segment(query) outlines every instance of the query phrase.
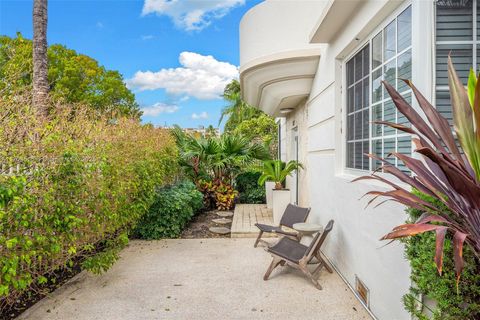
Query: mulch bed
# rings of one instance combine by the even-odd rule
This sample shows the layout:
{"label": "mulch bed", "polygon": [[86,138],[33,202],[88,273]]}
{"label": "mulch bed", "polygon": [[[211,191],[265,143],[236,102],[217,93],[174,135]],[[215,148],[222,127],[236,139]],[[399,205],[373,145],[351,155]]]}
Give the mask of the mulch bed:
{"label": "mulch bed", "polygon": [[80,265],[81,261],[77,261],[72,268],[66,268],[58,270],[48,276],[49,279],[55,279],[55,283],[50,281],[46,284],[38,287],[34,290],[28,290],[17,299],[13,305],[4,306],[0,299],[0,320],[7,320],[14,319],[30,307],[53,291],[60,287],[81,271]]}
{"label": "mulch bed", "polygon": [[222,235],[213,233],[209,231],[210,226],[211,227],[219,226],[231,229],[231,223],[223,225],[217,225],[211,220],[221,218],[213,211],[208,211],[197,214],[189,223],[182,233],[180,237],[185,239],[206,238],[230,238],[230,234]]}

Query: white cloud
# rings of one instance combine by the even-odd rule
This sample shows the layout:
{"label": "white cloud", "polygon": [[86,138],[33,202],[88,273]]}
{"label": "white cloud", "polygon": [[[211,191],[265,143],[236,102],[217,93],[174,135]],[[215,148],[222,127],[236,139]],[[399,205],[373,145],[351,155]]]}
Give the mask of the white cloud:
{"label": "white cloud", "polygon": [[187,31],[201,30],[211,24],[212,20],[219,19],[226,15],[231,10],[234,8],[245,4],[245,0],[211,0],[207,1],[193,0],[145,0],[142,12],[142,15],[147,15],[152,13],[169,16],[174,22],[176,26]]}
{"label": "white cloud", "polygon": [[191,118],[194,119],[208,119],[208,113],[204,111],[199,114],[195,113],[192,114]]}
{"label": "white cloud", "polygon": [[233,79],[238,77],[238,68],[230,63],[217,61],[214,57],[210,55],[206,56],[191,52],[182,52],[179,57],[179,62],[183,67],[163,69],[157,72],[147,71],[140,71],[136,72],[133,78],[126,80],[127,86],[132,89],[136,89],[140,91],[148,90],[165,89],[167,93],[181,95],[192,96],[199,99],[208,100],[220,98],[226,85]]}
{"label": "white cloud", "polygon": [[157,116],[163,113],[174,113],[178,111],[179,107],[176,105],[167,104],[158,102],[151,106],[141,108],[142,112],[143,110],[143,115],[148,116]]}
{"label": "white cloud", "polygon": [[153,39],[155,37],[152,35],[142,35],[141,37],[142,41],[143,39],[144,41]]}

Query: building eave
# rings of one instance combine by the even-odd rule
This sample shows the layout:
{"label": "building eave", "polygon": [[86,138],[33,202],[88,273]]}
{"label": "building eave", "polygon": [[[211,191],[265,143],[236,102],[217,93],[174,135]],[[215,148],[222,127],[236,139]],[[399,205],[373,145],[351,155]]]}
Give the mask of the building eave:
{"label": "building eave", "polygon": [[240,79],[243,99],[248,103],[259,108],[268,114],[274,116],[280,116],[280,108],[290,108],[295,107],[298,103],[309,95],[318,66],[320,55],[320,48],[309,48],[277,53],[259,58],[249,62],[240,68]]}
{"label": "building eave", "polygon": [[340,33],[342,29],[348,22],[350,18],[366,1],[364,0],[329,0],[325,6],[315,26],[310,34],[310,43],[329,43]]}

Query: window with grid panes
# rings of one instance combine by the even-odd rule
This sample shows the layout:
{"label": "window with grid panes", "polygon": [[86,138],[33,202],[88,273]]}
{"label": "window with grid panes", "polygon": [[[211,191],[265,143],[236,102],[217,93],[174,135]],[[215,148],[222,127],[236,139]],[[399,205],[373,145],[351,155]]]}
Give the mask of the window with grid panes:
{"label": "window with grid panes", "polygon": [[436,64],[436,106],[440,113],[452,123],[453,119],[450,97],[448,89],[447,56],[450,52],[453,62],[458,73],[464,84],[467,83],[468,75],[471,68],[478,70],[478,65],[480,61],[480,1],[476,0],[438,0],[436,3]]}
{"label": "window with grid panes", "polygon": [[401,79],[411,79],[412,62],[411,45],[411,7],[409,6],[397,16],[384,28],[379,32],[373,35],[366,45],[346,63],[346,82],[347,86],[346,99],[347,109],[346,122],[346,168],[365,170],[374,170],[380,166],[379,162],[368,159],[364,154],[373,153],[386,158],[402,170],[407,171],[403,163],[395,158],[387,158],[388,154],[392,152],[411,154],[411,140],[410,136],[387,126],[372,124],[372,121],[381,120],[409,125],[407,119],[399,113],[380,81],[385,80],[396,88],[409,103],[411,103],[411,90]]}

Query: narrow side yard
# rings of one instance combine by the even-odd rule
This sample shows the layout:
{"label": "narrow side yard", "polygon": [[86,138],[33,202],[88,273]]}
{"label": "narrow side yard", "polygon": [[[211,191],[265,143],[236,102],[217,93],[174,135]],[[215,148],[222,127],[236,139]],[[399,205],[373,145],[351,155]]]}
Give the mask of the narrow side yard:
{"label": "narrow side yard", "polygon": [[40,320],[89,319],[228,319],[370,319],[370,317],[336,273],[321,272],[320,281],[324,289],[319,291],[295,270],[285,267],[276,269],[268,282],[261,280],[271,258],[262,248],[252,249],[252,239],[173,239],[156,241],[133,241],[121,254],[121,259],[105,274],[98,277],[83,271],[61,288],[22,314],[19,318]]}

